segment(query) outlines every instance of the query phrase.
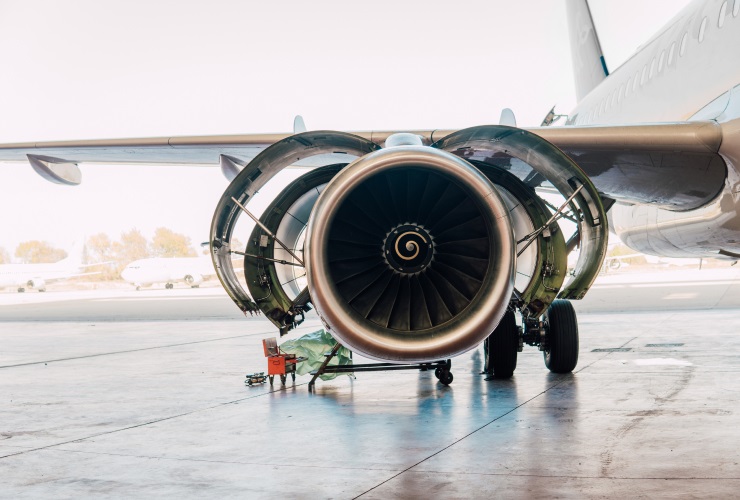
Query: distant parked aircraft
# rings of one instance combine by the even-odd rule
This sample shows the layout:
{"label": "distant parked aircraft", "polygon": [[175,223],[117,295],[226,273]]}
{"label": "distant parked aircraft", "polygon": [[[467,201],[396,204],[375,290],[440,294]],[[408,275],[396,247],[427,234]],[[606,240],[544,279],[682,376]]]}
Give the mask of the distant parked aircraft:
{"label": "distant parked aircraft", "polygon": [[35,289],[40,292],[44,292],[48,283],[76,277],[97,274],[99,272],[81,272],[82,269],[96,265],[101,263],[86,265],[81,264],[81,256],[73,252],[71,256],[54,263],[14,264],[0,264],[0,288],[15,287],[19,293],[24,292],[28,289]]}
{"label": "distant parked aircraft", "polygon": [[174,288],[174,283],[183,282],[193,288],[197,288],[207,276],[216,274],[210,257],[167,258],[149,258],[137,260],[128,264],[121,274],[122,279],[133,284],[138,291],[142,286],[150,286],[155,283],[165,283],[165,288],[170,289]]}

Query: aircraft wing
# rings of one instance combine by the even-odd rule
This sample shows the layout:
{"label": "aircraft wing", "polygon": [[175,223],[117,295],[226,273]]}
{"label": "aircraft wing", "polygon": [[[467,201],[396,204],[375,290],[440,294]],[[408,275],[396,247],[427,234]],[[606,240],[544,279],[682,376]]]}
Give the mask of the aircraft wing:
{"label": "aircraft wing", "polygon": [[[542,127],[525,129],[551,142],[565,152],[586,172],[603,195],[621,202],[654,205],[673,210],[691,210],[711,201],[722,188],[726,177],[726,166],[719,152],[723,137],[723,127],[713,121],[698,121],[639,125]],[[121,163],[203,165],[220,166],[226,177],[233,178],[239,170],[264,149],[292,134],[251,134],[244,135],[203,136],[4,144],[0,146],[0,161],[29,162],[43,176],[52,181],[68,184],[80,183],[74,171],[78,163]],[[431,144],[455,131],[451,130],[408,131],[421,136],[425,144]],[[355,132],[354,134],[381,145],[394,131]],[[480,158],[500,165],[502,158]],[[533,186],[543,179],[528,179]],[[311,166],[308,162],[297,164]]]}
{"label": "aircraft wing", "polygon": [[86,272],[82,273],[74,273],[62,275],[42,276],[36,279],[42,279],[47,283],[52,283],[60,281],[68,280],[68,279],[86,276],[101,274],[100,272]]}

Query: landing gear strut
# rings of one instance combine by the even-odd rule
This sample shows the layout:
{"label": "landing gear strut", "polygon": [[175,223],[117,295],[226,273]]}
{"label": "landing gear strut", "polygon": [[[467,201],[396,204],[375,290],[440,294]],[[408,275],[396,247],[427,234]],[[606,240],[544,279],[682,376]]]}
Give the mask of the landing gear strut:
{"label": "landing gear strut", "polygon": [[508,310],[493,333],[484,342],[484,355],[486,380],[511,378],[517,364],[517,356],[524,343],[537,347],[543,352],[545,365],[552,373],[571,373],[578,363],[579,337],[576,313],[570,301],[559,299],[553,301],[541,318],[526,317],[522,319],[523,328],[519,328],[516,323],[514,310]]}

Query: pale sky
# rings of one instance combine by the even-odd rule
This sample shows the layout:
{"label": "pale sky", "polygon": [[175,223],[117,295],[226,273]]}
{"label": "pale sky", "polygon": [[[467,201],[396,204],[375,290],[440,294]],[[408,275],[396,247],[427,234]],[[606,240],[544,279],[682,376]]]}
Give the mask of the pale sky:
{"label": "pale sky", "polygon": [[[302,114],[309,129],[368,130],[459,128],[498,122],[502,107],[513,108],[520,126],[537,126],[554,103],[563,114],[576,105],[564,2],[555,0],[505,1],[313,1],[244,2],[240,1],[72,1],[0,0],[0,143],[51,140],[276,132],[290,131],[294,115]],[[117,239],[122,232],[136,226],[149,238],[157,226],[166,226],[190,236],[194,243],[206,240],[215,205],[227,183],[217,168],[81,165],[84,183],[77,187],[56,186],[44,181],[26,164],[0,163],[0,246],[13,253],[18,242],[38,238],[68,249],[72,242],[101,231]],[[685,0],[590,0],[591,8],[609,68],[613,70],[689,2]],[[273,188],[284,186],[290,174],[273,183]]]}

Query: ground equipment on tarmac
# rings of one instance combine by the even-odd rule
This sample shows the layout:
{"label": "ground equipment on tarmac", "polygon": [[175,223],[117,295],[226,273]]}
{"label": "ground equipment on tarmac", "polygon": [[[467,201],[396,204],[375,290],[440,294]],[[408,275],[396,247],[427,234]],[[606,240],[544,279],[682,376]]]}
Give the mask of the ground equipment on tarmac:
{"label": "ground equipment on tarmac", "polygon": [[294,354],[283,353],[280,349],[275,338],[263,339],[263,347],[265,355],[268,359],[268,371],[269,381],[272,386],[275,375],[279,375],[282,384],[285,385],[287,378],[287,374],[291,374],[293,382],[295,380],[296,364],[306,359],[302,357],[298,357]]}
{"label": "ground equipment on tarmac", "polygon": [[265,382],[267,377],[264,372],[257,372],[250,374],[246,374],[245,385],[250,386],[257,384],[261,384]]}

